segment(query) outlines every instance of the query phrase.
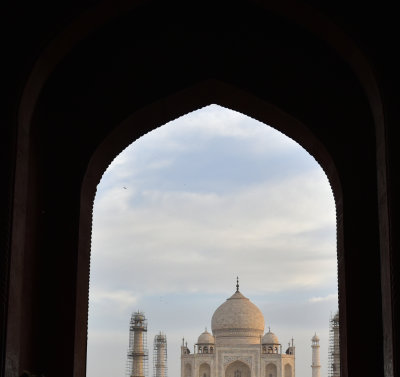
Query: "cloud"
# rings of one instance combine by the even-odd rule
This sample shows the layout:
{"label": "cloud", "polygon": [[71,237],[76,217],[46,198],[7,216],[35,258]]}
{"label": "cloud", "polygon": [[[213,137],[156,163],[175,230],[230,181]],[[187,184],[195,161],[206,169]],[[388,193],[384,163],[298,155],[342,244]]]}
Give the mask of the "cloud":
{"label": "cloud", "polygon": [[335,294],[330,294],[326,296],[320,297],[313,297],[309,299],[309,302],[313,303],[325,301],[329,301],[338,300],[338,296],[336,292]]}
{"label": "cloud", "polygon": [[87,363],[87,376],[125,376],[126,357],[128,346],[128,334],[125,328],[118,331],[97,331],[89,329]]}
{"label": "cloud", "polygon": [[[125,189],[118,198],[113,190],[98,203],[95,212],[95,228],[93,234],[93,246],[99,259],[101,255],[105,269],[112,267],[119,271],[115,284],[125,276],[129,280],[136,276],[140,287],[147,292],[179,289],[179,281],[188,279],[188,283],[181,289],[215,291],[215,282],[219,281],[220,271],[234,271],[251,276],[250,281],[263,279],[267,275],[272,278],[272,283],[263,287],[264,291],[283,290],[294,284],[305,286],[323,284],[326,279],[335,279],[336,271],[331,268],[334,257],[334,219],[323,198],[318,193],[319,187],[309,183],[314,179],[311,175],[272,186],[261,184],[230,195],[206,193],[143,191],[141,200],[147,204],[135,207],[130,204],[135,193],[127,194]],[[170,281],[168,285],[157,284],[144,272],[151,269],[164,281]],[[202,282],[203,271],[213,277]],[[285,271],[280,270],[276,265],[284,265]],[[136,273],[129,274],[128,269]]]}
{"label": "cloud", "polygon": [[91,292],[91,301],[94,303],[106,302],[115,305],[127,306],[130,307],[137,302],[137,297],[133,296],[131,291],[116,290],[108,291],[93,289]]}
{"label": "cloud", "polygon": [[[113,173],[104,175],[101,183],[103,190],[98,190],[98,196],[102,195],[104,188],[125,186],[134,187],[139,186],[143,189],[161,189],[165,191],[190,190],[192,192],[231,192],[244,186],[262,181],[280,180],[288,176],[301,175],[306,171],[318,166],[313,158],[296,143],[279,132],[261,123],[233,111],[226,111],[217,106],[209,106],[199,111],[180,118],[146,135],[135,142],[113,161],[109,169]],[[214,124],[210,119],[218,119]]]}

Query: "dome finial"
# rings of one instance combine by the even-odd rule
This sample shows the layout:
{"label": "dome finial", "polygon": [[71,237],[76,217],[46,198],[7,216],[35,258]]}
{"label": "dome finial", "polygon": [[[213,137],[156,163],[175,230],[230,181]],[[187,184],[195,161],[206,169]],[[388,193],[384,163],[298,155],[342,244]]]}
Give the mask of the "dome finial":
{"label": "dome finial", "polygon": [[239,278],[237,277],[236,292],[239,292]]}

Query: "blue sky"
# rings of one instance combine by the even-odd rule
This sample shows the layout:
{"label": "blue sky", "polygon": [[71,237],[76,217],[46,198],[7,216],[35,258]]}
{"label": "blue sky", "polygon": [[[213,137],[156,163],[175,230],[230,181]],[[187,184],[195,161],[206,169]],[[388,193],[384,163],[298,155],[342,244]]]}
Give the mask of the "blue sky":
{"label": "blue sky", "polygon": [[313,158],[295,142],[268,126],[244,115],[215,105],[210,105],[173,121],[144,136],[123,151],[112,163],[99,184],[94,205],[88,339],[88,377],[125,376],[129,318],[133,311],[142,310],[148,319],[149,377],[152,377],[152,349],[154,335],[161,331],[167,334],[169,377],[180,377],[179,347],[184,336],[191,348],[206,326],[210,330],[212,313],[235,291],[236,275],[240,277],[240,291],[256,304],[264,314],[266,325],[277,335],[284,347],[293,335],[296,347],[296,377],[311,376],[311,338],[316,330],[321,339],[322,376],[327,376],[328,329],[329,317],[337,308],[336,234],[334,201],[327,177]]}

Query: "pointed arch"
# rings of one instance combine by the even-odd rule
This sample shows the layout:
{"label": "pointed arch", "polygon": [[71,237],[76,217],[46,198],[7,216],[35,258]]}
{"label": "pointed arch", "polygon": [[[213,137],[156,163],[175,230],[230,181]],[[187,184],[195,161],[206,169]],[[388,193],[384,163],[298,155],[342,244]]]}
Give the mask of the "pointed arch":
{"label": "pointed arch", "polygon": [[[22,303],[24,289],[24,279],[19,271],[24,270],[30,276],[38,276],[48,265],[38,268],[28,263],[30,257],[35,259],[36,253],[45,261],[45,256],[34,249],[47,250],[40,243],[42,239],[48,240],[49,245],[53,241],[44,230],[38,228],[44,222],[57,224],[57,215],[49,212],[44,218],[40,213],[41,202],[33,200],[30,206],[30,200],[37,194],[42,193],[46,183],[41,182],[41,166],[32,161],[32,157],[45,141],[32,131],[32,123],[42,124],[40,117],[33,122],[33,117],[37,110],[40,96],[43,89],[50,80],[51,75],[80,40],[93,33],[107,22],[111,22],[109,14],[113,17],[126,11],[126,7],[106,13],[106,8],[113,8],[111,1],[105,1],[99,6],[93,6],[88,22],[76,22],[41,55],[30,76],[23,94],[19,112],[18,147],[15,186],[10,272],[10,293],[9,311],[13,314],[8,321],[9,335],[7,341],[7,359],[10,364],[10,368],[19,365],[19,359],[24,359],[20,352],[28,347],[33,338],[25,341],[22,335],[24,327],[30,321],[23,322],[24,310]],[[71,297],[71,304],[68,312],[61,310],[70,327],[64,331],[74,333],[74,339],[65,346],[68,351],[68,358],[73,360],[65,371],[81,376],[85,375],[87,303],[87,293],[90,255],[91,205],[96,185],[102,173],[99,167],[103,164],[103,172],[115,153],[109,141],[104,151],[105,155],[98,154],[91,162],[92,168],[87,169],[85,177],[76,175],[69,191],[74,198],[74,203],[78,203],[79,228],[75,213],[71,214],[73,228],[69,239],[58,237],[59,242],[67,240],[72,265],[76,264],[77,268],[71,266],[70,280],[57,285],[65,290],[65,297]],[[386,170],[384,128],[381,101],[372,69],[365,57],[360,54],[354,43],[330,23],[325,23],[323,17],[309,7],[295,6],[288,0],[289,7],[281,6],[273,10],[300,24],[311,25],[315,38],[319,37],[319,32],[324,29],[323,38],[337,50],[342,40],[346,38],[345,51],[339,51],[339,55],[351,65],[362,83],[373,110],[378,137],[379,191],[379,197],[384,203],[386,192],[384,192]],[[193,97],[193,90],[189,89],[186,93],[192,93],[187,99],[181,92],[182,103],[169,108],[168,101],[161,100],[152,107],[156,101],[154,98],[140,101],[134,112],[140,122],[140,112],[147,112],[148,119],[143,122],[148,126],[138,127],[140,131],[131,130],[130,141],[160,124],[161,119],[171,119],[193,109],[215,102],[224,106],[225,103],[235,109],[262,121],[268,110],[261,108],[257,111],[245,111],[254,107],[245,95],[236,103],[235,93],[226,93],[221,98],[219,90],[213,91],[218,85],[204,85],[210,92],[200,90],[198,99]],[[347,335],[347,322],[354,324],[358,318],[356,314],[348,320],[346,305],[352,301],[346,299],[348,278],[346,271],[350,269],[345,264],[343,224],[343,205],[339,181],[335,183],[333,177],[339,178],[334,165],[329,169],[330,164],[322,163],[317,157],[319,149],[316,134],[309,130],[306,124],[298,129],[292,128],[286,133],[297,141],[296,134],[304,141],[299,143],[312,153],[321,164],[329,176],[337,199],[338,221],[339,284],[341,307],[341,335]],[[388,240],[386,205],[381,205],[379,215],[382,220],[381,230],[382,234],[382,262],[383,279],[386,285],[390,284],[390,260],[387,256]],[[386,301],[384,315],[385,333],[391,335],[391,303]],[[45,361],[46,350],[52,342],[49,330],[37,351]],[[103,142],[105,130],[92,131],[96,147]],[[358,243],[348,228],[346,236],[349,251]],[[183,87],[173,85],[168,86],[159,98],[175,93]],[[343,337],[343,368],[347,374],[347,339]],[[264,86],[260,83],[250,90],[258,102]],[[385,337],[385,359],[390,365],[390,339]],[[85,166],[87,155],[93,155],[93,145],[89,144],[80,162]],[[35,296],[45,303],[50,291],[40,292],[38,288]],[[346,174],[346,168],[341,166],[342,178],[351,187],[352,181]],[[350,330],[352,339],[356,339],[359,330],[356,326]],[[250,87],[243,75],[238,74],[239,80],[243,80],[243,87]],[[127,7],[130,11],[141,2],[133,1]],[[45,329],[46,319],[42,319],[37,329]],[[117,140],[121,133],[115,139],[117,149],[122,147],[122,142]],[[352,212],[349,219],[354,221],[358,217]],[[357,286],[351,289],[354,297],[359,288]],[[278,129],[285,133],[285,122]],[[46,124],[41,130],[50,129],[52,125]],[[44,282],[37,278],[39,286],[45,286]],[[357,362],[353,360],[353,370],[357,370]],[[327,139],[333,135],[340,136],[325,130],[329,134]],[[77,169],[84,169],[77,162]],[[77,38],[69,39],[74,33]],[[389,300],[389,293],[383,299]],[[49,270],[58,268],[52,265]],[[24,341],[28,346],[22,347]],[[316,14],[317,18],[309,17]],[[43,308],[44,313],[49,311]]]}
{"label": "pointed arch", "polygon": [[188,363],[186,363],[184,369],[184,377],[192,377],[192,365]]}
{"label": "pointed arch", "polygon": [[284,377],[293,377],[292,372],[292,366],[290,364],[286,363],[284,366]]}
{"label": "pointed arch", "polygon": [[241,361],[237,360],[227,365],[225,372],[225,377],[251,377],[251,371],[250,366],[245,363]]}
{"label": "pointed arch", "polygon": [[272,363],[268,363],[266,366],[265,372],[265,376],[268,377],[277,377],[278,375],[277,368],[276,364]]}
{"label": "pointed arch", "polygon": [[203,363],[199,366],[199,370],[198,377],[211,377],[211,369],[209,364],[207,363]]}

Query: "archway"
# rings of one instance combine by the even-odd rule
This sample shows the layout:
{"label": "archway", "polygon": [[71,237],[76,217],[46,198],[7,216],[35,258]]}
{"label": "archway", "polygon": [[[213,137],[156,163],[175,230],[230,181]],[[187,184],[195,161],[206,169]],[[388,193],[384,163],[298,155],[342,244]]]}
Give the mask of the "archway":
{"label": "archway", "polygon": [[192,377],[192,366],[189,364],[185,364],[184,371],[184,377]]}
{"label": "archway", "polygon": [[292,366],[289,364],[285,364],[284,369],[284,377],[292,377]]}
{"label": "archway", "polygon": [[266,365],[266,372],[265,376],[268,377],[277,377],[277,366],[275,364],[271,363],[270,363]]}
{"label": "archway", "polygon": [[202,363],[199,368],[199,373],[198,377],[211,377],[211,372],[210,365],[207,363]]}
{"label": "archway", "polygon": [[243,362],[238,360],[228,365],[225,370],[225,377],[251,377],[251,371],[249,366]]}
{"label": "archway", "polygon": [[[140,99],[133,99],[128,95],[114,91],[104,85],[106,91],[119,98],[115,117],[104,109],[107,114],[104,118],[104,122],[97,123],[104,114],[100,115],[104,98],[98,93],[86,104],[84,98],[87,93],[80,87],[65,88],[62,83],[48,79],[48,75],[43,75],[47,84],[38,103],[28,95],[29,106],[35,104],[28,110],[25,105],[21,107],[21,123],[24,123],[18,133],[23,141],[19,145],[19,161],[17,169],[16,192],[15,196],[16,202],[14,217],[15,222],[12,251],[11,285],[16,295],[10,295],[10,312],[17,314],[9,318],[9,328],[15,330],[12,338],[7,339],[9,365],[25,365],[25,360],[28,364],[33,357],[30,351],[19,351],[31,348],[19,346],[23,344],[35,344],[35,352],[38,356],[37,361],[38,366],[45,365],[45,370],[58,369],[57,354],[67,355],[69,362],[66,366],[65,373],[71,375],[73,371],[80,375],[84,376],[86,343],[85,336],[85,326],[87,315],[87,292],[90,240],[90,215],[91,207],[90,203],[101,171],[111,158],[105,154],[101,169],[98,164],[94,169],[89,169],[82,189],[82,180],[86,170],[88,160],[93,154],[96,147],[112,133],[111,129],[122,120],[126,118],[126,112],[120,109],[125,103],[119,99],[129,97],[126,102],[137,104],[130,110],[137,115],[148,105],[148,115],[153,121],[151,128],[160,124],[160,118],[172,119],[171,113],[177,112],[181,114],[201,106],[205,103],[215,102],[224,104],[224,100],[218,101],[218,95],[213,92],[202,92],[201,96],[196,98],[190,95],[187,99],[183,96],[181,104],[172,109],[162,105],[157,108],[164,114],[155,114],[157,107],[156,102],[161,101],[170,94],[176,93],[183,88],[191,87],[196,82],[202,82],[205,77],[220,77],[223,81],[231,82],[235,88],[242,87],[259,99],[267,102],[276,104],[294,117],[303,121],[308,128],[303,135],[310,133],[314,136],[309,140],[306,135],[303,139],[308,139],[310,150],[318,150],[319,146],[313,145],[313,140],[320,138],[325,146],[334,157],[340,173],[340,178],[346,190],[345,201],[341,193],[337,194],[338,209],[339,255],[339,269],[341,312],[343,348],[343,355],[344,359],[351,353],[346,351],[348,342],[346,337],[349,333],[349,347],[356,349],[357,340],[364,339],[362,326],[357,324],[358,319],[367,311],[367,301],[372,300],[375,307],[380,307],[381,303],[378,292],[379,280],[379,272],[375,271],[379,261],[379,252],[373,250],[378,250],[379,241],[376,232],[377,228],[375,179],[370,178],[375,172],[374,158],[368,153],[364,151],[363,145],[368,147],[374,142],[371,125],[370,112],[368,106],[356,106],[352,101],[351,114],[365,114],[367,119],[348,119],[343,122],[339,114],[350,114],[343,108],[337,107],[331,111],[325,112],[319,105],[326,103],[320,91],[317,95],[309,86],[307,90],[308,96],[304,96],[295,90],[302,88],[295,80],[296,74],[289,69],[285,71],[284,66],[279,67],[278,72],[286,71],[282,74],[287,80],[281,80],[279,90],[273,95],[265,88],[271,88],[271,82],[262,82],[258,79],[265,77],[265,72],[276,72],[265,67],[264,62],[260,62],[264,70],[258,71],[254,63],[261,61],[253,56],[248,58],[248,63],[240,62],[246,73],[232,69],[235,77],[239,77],[239,81],[231,80],[230,72],[225,71],[221,73],[216,65],[206,72],[201,71],[206,65],[203,61],[199,61],[196,66],[203,76],[199,78],[191,72],[180,81],[171,74],[172,82],[158,81],[164,88],[161,93],[154,90],[154,83],[146,82],[145,85],[154,96],[146,98],[141,91]],[[357,84],[350,80],[338,80],[333,90],[328,86],[323,85],[319,78],[325,77],[323,73],[312,65],[308,65],[302,62],[293,66],[300,69],[302,77],[306,77],[305,72],[310,73],[309,83],[319,83],[322,91],[326,88],[332,93],[341,87],[340,94],[347,93],[353,100],[360,99],[358,88],[354,96],[352,91],[347,89],[356,88]],[[23,282],[23,278],[19,272],[25,262],[26,268],[25,272],[34,279],[34,286],[33,290],[34,296],[33,300],[41,303],[38,315],[39,320],[35,321],[32,329],[29,320],[20,320],[26,316],[25,312],[31,312],[35,310],[27,310],[22,303],[22,298],[26,289]],[[75,141],[74,155],[67,159],[72,144],[68,138],[61,141],[55,149],[51,147],[53,141],[49,141],[52,135],[51,129],[55,123],[64,131],[71,126],[71,132],[83,137],[70,138]],[[70,220],[71,228],[70,234],[65,235],[52,224],[64,224],[62,217],[53,212],[50,208],[57,208],[57,196],[53,190],[55,181],[62,192],[60,194],[68,204],[58,206],[60,212],[64,212]],[[66,60],[56,68],[53,78],[60,74],[67,81],[71,78],[79,76],[75,66],[70,64],[74,54],[80,55],[84,49],[76,49],[69,55],[70,61]],[[65,343],[65,352],[57,352],[51,349],[57,338],[50,331],[61,321],[66,319],[67,324],[62,331],[64,336],[71,341]],[[352,255],[368,255],[368,267],[362,271],[358,269],[352,257],[344,253],[344,244]],[[81,110],[80,115],[76,121],[71,119],[72,109],[76,109],[80,106],[72,106],[66,99],[72,93],[74,98],[82,100],[85,110]],[[231,107],[252,115],[252,111],[245,111],[245,107],[251,107],[243,97],[240,105],[235,102],[235,95],[226,94],[226,102],[232,101]],[[327,53],[323,55],[331,68],[329,72],[334,82],[339,75],[335,75],[342,69],[336,69],[337,58]],[[362,355],[353,354],[349,371],[355,374],[362,362]],[[309,51],[322,51],[320,45],[314,40],[319,39],[316,34],[304,37],[304,41],[316,48]],[[370,313],[369,322],[374,324],[377,333],[381,333],[380,317]],[[359,169],[360,176],[354,177],[350,171],[349,162],[357,166],[364,166],[365,170]],[[54,163],[60,170],[73,170],[75,173],[68,173],[64,179],[50,166]],[[345,224],[357,224],[365,232],[356,232],[351,226],[344,231],[343,217],[346,217]],[[54,107],[49,98],[61,99],[57,106],[61,103],[66,106],[69,110]],[[144,125],[140,130],[132,131],[130,140],[148,131]],[[290,27],[280,32],[287,33],[293,39],[300,35]],[[359,183],[363,181],[363,197],[352,191],[351,187],[360,187]],[[105,85],[116,82],[99,71],[98,77],[102,77]],[[89,131],[82,126],[82,122],[93,125],[92,120],[97,124],[96,130]],[[61,318],[51,318],[52,308],[59,308],[58,312],[63,313]],[[316,126],[317,120],[309,115],[319,107],[317,118],[324,127]],[[375,297],[368,299],[364,294],[365,284],[369,287],[366,291],[375,292]],[[60,252],[56,257],[50,251],[54,246],[60,244]],[[379,107],[380,100],[378,95],[371,103],[371,107],[375,108]],[[379,164],[383,172],[385,164],[381,147]],[[378,134],[383,136],[383,123],[378,121],[375,125],[379,130]],[[255,118],[262,118],[266,108],[261,108],[259,113],[254,113]],[[382,269],[389,272],[390,263],[387,258]],[[292,90],[285,91],[282,84],[290,82]],[[36,129],[30,129],[31,123],[31,115],[35,113],[33,124],[37,125]],[[115,147],[122,149],[123,143],[117,137]],[[314,19],[313,17],[304,17],[304,8],[299,21]],[[362,278],[351,280],[349,270],[352,274],[356,273]],[[250,72],[257,76],[256,82],[246,76]],[[63,297],[70,297],[69,302],[62,302],[61,298],[57,298],[57,294]],[[324,123],[323,119],[326,114],[332,114],[335,118],[330,118]],[[36,260],[40,267],[28,264],[28,260]],[[355,140],[346,137],[348,131],[354,136],[359,132]],[[379,369],[382,365],[381,361],[377,359],[374,366]],[[40,344],[35,343],[36,335],[41,333]],[[39,199],[29,200],[39,193],[43,194],[44,198],[38,195]],[[378,277],[372,283],[366,276]],[[65,75],[65,67],[72,67],[71,71]],[[351,56],[360,56],[353,53],[354,49],[349,48],[345,51],[352,51]],[[220,57],[214,56],[213,62],[220,62]],[[292,136],[297,133],[294,129],[287,133]],[[353,62],[352,58],[345,56],[346,62]],[[286,61],[299,63],[294,57]],[[290,100],[289,95],[294,95],[297,102]],[[344,369],[347,370],[347,359],[343,361]],[[329,102],[338,106],[341,100]],[[53,287],[48,286],[47,281],[54,281]],[[385,310],[385,316],[390,316],[391,310]],[[361,202],[370,203],[370,207],[363,206]],[[45,261],[53,260],[50,268]],[[312,76],[318,71],[322,75],[317,77]],[[391,322],[387,320],[384,325],[390,327]],[[60,118],[60,122],[53,116],[57,113]],[[283,50],[285,43],[277,43]],[[96,68],[100,68],[96,64],[92,64],[91,69]],[[31,160],[29,156],[31,152],[36,157]],[[310,103],[318,104],[311,110]],[[251,24],[268,24],[266,16],[265,22]],[[334,35],[339,39],[343,36],[339,33]],[[37,77],[41,77],[43,71],[39,70]],[[47,113],[50,109],[55,110],[52,115]],[[68,334],[74,334],[74,340],[70,339]],[[69,124],[67,128],[62,125],[64,121]],[[289,7],[293,15],[298,13]],[[26,325],[31,331],[24,332]],[[381,137],[379,145],[385,144]],[[182,46],[188,46],[192,43],[183,43]],[[245,51],[238,56],[247,56]],[[93,103],[98,107],[93,112]],[[315,24],[326,25],[323,21]],[[43,59],[45,66],[49,60]],[[76,59],[83,63],[86,59]],[[54,365],[46,360],[54,360]],[[82,83],[88,82],[79,77]],[[279,95],[284,95],[285,99],[279,98]],[[326,31],[332,31],[328,25]],[[112,149],[110,143],[106,149]],[[78,204],[81,198],[82,208]],[[79,241],[79,253],[76,246]],[[92,172],[96,177],[89,177]],[[279,32],[270,34],[278,36]],[[385,274],[389,280],[390,273]],[[56,48],[56,56],[60,49]],[[133,83],[129,88],[136,87]],[[218,43],[218,49],[223,44]],[[130,66],[130,72],[135,71]],[[326,164],[321,164],[328,170]],[[335,43],[328,43],[330,47]],[[198,62],[195,58],[191,62]],[[364,82],[366,88],[369,83]],[[56,173],[51,176],[50,171]],[[383,239],[387,233],[383,232]],[[375,338],[382,339],[382,335]],[[62,271],[58,268],[63,265]],[[379,341],[376,347],[380,348]],[[93,182],[87,184],[92,178]],[[57,275],[55,271],[62,272]],[[274,57],[274,52],[269,50]],[[47,216],[42,216],[43,211]],[[54,356],[49,358],[49,353]],[[141,56],[147,56],[144,52]],[[361,67],[359,71],[365,71]],[[96,119],[96,111],[99,117]],[[336,146],[340,142],[340,148]],[[379,351],[373,354],[381,354]],[[366,370],[365,373],[373,373]],[[272,43],[271,48],[276,45]],[[80,223],[78,231],[78,220]],[[80,96],[75,95],[80,92]],[[28,175],[30,180],[28,185]],[[384,217],[384,213],[379,215]],[[94,30],[91,39],[95,33]],[[42,151],[36,154],[38,150]]]}
{"label": "archway", "polygon": [[[159,328],[160,318],[156,315],[166,300],[175,310],[175,323],[169,322],[168,327],[160,327],[164,331],[173,333],[180,330],[187,339],[188,330],[182,331],[175,327],[186,318],[192,318],[193,325],[190,331],[196,330],[195,324],[210,318],[199,319],[199,314],[184,304],[189,300],[195,305],[213,309],[210,304],[222,290],[234,286],[234,276],[229,279],[230,271],[241,271],[243,293],[251,298],[254,289],[264,296],[258,296],[259,304],[273,299],[269,289],[286,291],[287,296],[293,288],[288,282],[297,279],[295,298],[305,286],[309,297],[322,295],[309,289],[322,286],[311,281],[320,279],[316,271],[330,259],[328,271],[331,293],[336,292],[335,223],[334,205],[329,185],[321,168],[310,155],[294,142],[270,127],[239,113],[213,105],[184,116],[141,138],[118,156],[99,184],[94,211],[94,225],[92,242],[91,299],[94,287],[107,300],[122,292],[125,303],[136,296],[134,288],[141,294],[130,309],[143,308],[150,325],[149,330]],[[89,316],[88,351],[88,374],[95,375],[95,369],[104,370],[126,352],[121,341],[106,353],[105,345],[113,343],[113,338],[96,345],[93,339],[110,325],[122,340],[127,331],[126,319],[130,315],[128,305],[123,305],[126,312],[122,315],[119,300],[114,300],[115,310],[108,314],[108,323],[102,329],[91,326],[98,321],[97,311],[104,313],[104,308],[91,302]],[[325,223],[328,217],[330,222],[323,234],[329,234],[329,247],[320,260],[323,246],[320,241],[310,242],[310,235],[304,238],[301,234],[314,234]],[[307,369],[308,337],[306,344],[301,344],[297,330],[294,334],[302,361],[299,370]],[[171,346],[180,339],[170,339],[170,363],[178,374],[179,345]],[[291,244],[281,251],[287,258],[275,266],[275,258],[284,243],[282,233],[303,247]],[[163,281],[154,303],[144,297],[158,281]],[[279,324],[281,335],[287,338],[293,334],[282,333],[291,322],[293,327],[296,321],[287,318]],[[174,291],[181,299],[177,303],[163,288]],[[259,287],[266,273],[272,278],[263,289]],[[101,259],[103,282],[99,281],[97,263]],[[102,348],[105,356],[100,363],[96,361]],[[304,218],[304,206],[314,220]],[[192,255],[197,261],[195,270],[190,263]],[[297,258],[303,259],[300,268],[295,268]],[[261,309],[271,321],[268,307]],[[170,311],[165,306],[164,325]],[[286,204],[286,196],[291,198],[290,211]],[[303,305],[316,307],[305,299]],[[289,181],[286,170],[290,170],[293,174]],[[190,271],[190,279],[180,271]],[[288,304],[277,303],[274,310]],[[311,193],[306,187],[319,187]],[[252,258],[248,258],[243,250],[251,252]],[[279,189],[274,186],[283,178]],[[201,297],[195,293],[196,289],[202,291]],[[327,208],[318,213],[317,207]],[[222,275],[212,273],[226,270]],[[296,325],[300,326],[301,321],[298,316]],[[142,166],[154,167],[147,171]],[[323,315],[319,322],[326,322]],[[309,316],[302,324],[309,323]],[[291,309],[279,309],[286,313]],[[297,195],[305,190],[309,193]],[[210,230],[205,224],[212,224]],[[190,134],[196,135],[192,141]],[[327,319],[329,310],[324,313]]]}

